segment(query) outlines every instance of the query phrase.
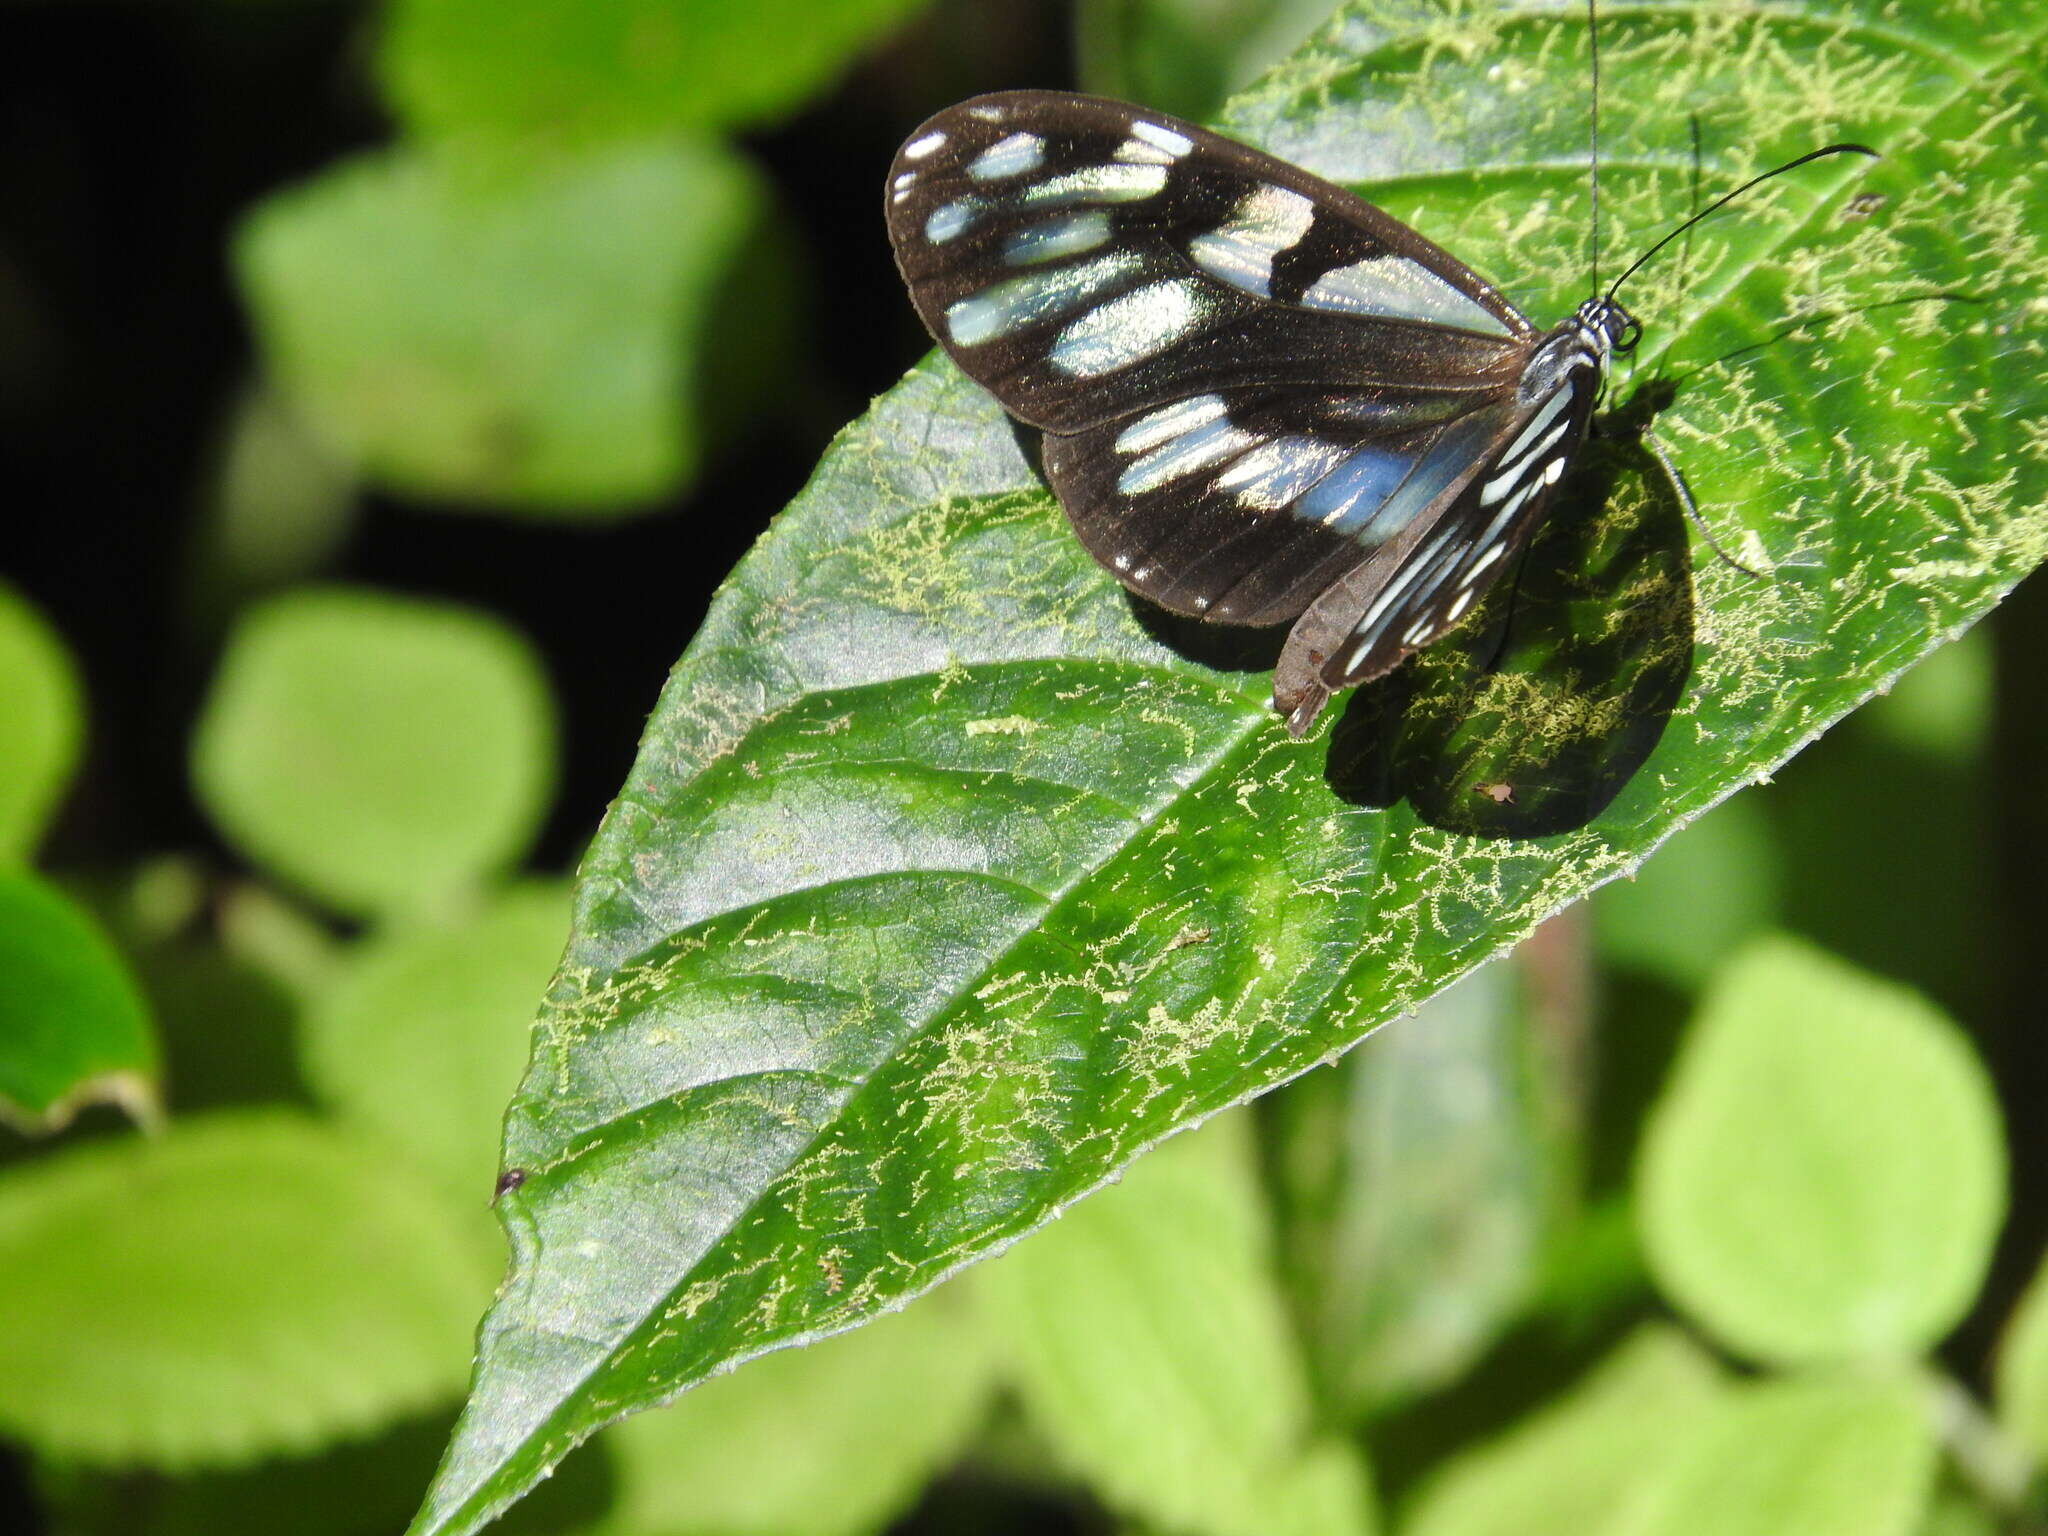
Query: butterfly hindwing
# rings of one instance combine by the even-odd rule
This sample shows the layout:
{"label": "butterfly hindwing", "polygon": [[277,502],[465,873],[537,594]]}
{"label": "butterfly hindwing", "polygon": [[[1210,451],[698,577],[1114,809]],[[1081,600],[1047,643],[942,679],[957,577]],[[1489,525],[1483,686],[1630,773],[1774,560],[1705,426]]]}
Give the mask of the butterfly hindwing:
{"label": "butterfly hindwing", "polygon": [[1069,433],[1208,393],[1289,385],[1396,391],[1423,377],[1474,390],[1512,387],[1535,333],[1526,320],[1477,275],[1382,211],[1296,167],[1176,119],[1099,99],[1053,92],[1013,92],[977,98],[934,116],[898,152],[885,198],[894,253],[922,319],[951,356],[1020,419],[1053,433]]}
{"label": "butterfly hindwing", "polygon": [[1299,735],[1330,692],[1379,678],[1463,620],[1489,588],[1511,567],[1550,505],[1588,426],[1596,400],[1599,371],[1591,356],[1561,348],[1562,370],[1553,386],[1507,412],[1484,451],[1474,456],[1465,472],[1393,540],[1338,579],[1309,605],[1291,634],[1275,675],[1275,703]]}
{"label": "butterfly hindwing", "polygon": [[1220,622],[1266,625],[1293,619],[1338,578],[1393,541],[1455,481],[1507,422],[1507,397],[1491,392],[1344,394],[1281,389],[1215,391],[1045,443],[1044,469],[1083,544],[1127,586],[1173,611]]}

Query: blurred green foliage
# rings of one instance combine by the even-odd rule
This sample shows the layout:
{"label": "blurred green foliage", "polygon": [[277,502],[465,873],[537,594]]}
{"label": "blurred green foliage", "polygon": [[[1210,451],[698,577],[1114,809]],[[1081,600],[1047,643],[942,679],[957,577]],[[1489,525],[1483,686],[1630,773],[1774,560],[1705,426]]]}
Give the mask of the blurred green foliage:
{"label": "blurred green foliage", "polygon": [[[879,241],[879,164],[852,204],[872,211],[807,252],[788,171],[866,115],[886,142],[955,93],[1024,80],[959,64],[1016,35],[974,0],[920,17],[914,0],[392,0],[353,7],[327,68],[391,111],[390,143],[304,166],[262,188],[216,256],[237,286],[261,383],[239,382],[193,453],[182,560],[151,554],[157,614],[205,659],[160,701],[101,691],[110,652],[0,587],[0,1512],[69,1536],[389,1536],[414,1512],[448,1436],[504,1249],[490,1210],[504,1115],[570,925],[569,868],[600,807],[579,801],[550,832],[569,721],[611,665],[654,680],[676,651],[569,666],[542,621],[497,616],[524,521],[619,539],[624,513],[727,518],[746,422],[811,397],[790,319],[807,283],[826,322],[901,298],[847,287],[845,249]],[[1336,1063],[1148,1154],[1120,1183],[899,1317],[757,1360],[603,1432],[502,1525],[557,1536],[853,1536],[1121,1530],[1170,1536],[2020,1536],[2048,1518],[2048,1269],[2021,1087],[1991,1081],[2038,1046],[1997,1032],[2004,953],[1993,870],[2006,805],[1991,793],[2007,650],[1976,633],[1943,648],[1781,775],[1686,827],[1637,875]],[[1082,85],[1205,116],[1325,18],[1298,0],[1082,0],[1064,13]],[[620,1242],[655,1251],[751,1175],[646,1164],[606,1187]],[[502,515],[454,534],[472,582],[379,578],[375,528],[422,529],[446,505]],[[109,808],[101,737],[128,751],[156,712],[190,759],[169,806]],[[50,341],[12,236],[0,242],[0,406]],[[262,7],[212,7],[207,30],[282,52],[296,33]],[[615,1255],[594,1240],[574,1255],[581,1308],[603,1303]],[[759,1033],[738,1013],[715,1046],[744,1074]],[[574,1323],[520,1341],[543,1375]],[[858,1282],[826,1248],[807,1261],[827,1291]],[[830,1021],[822,996],[785,995],[778,1018]],[[761,833],[750,856],[769,866],[789,844]]]}

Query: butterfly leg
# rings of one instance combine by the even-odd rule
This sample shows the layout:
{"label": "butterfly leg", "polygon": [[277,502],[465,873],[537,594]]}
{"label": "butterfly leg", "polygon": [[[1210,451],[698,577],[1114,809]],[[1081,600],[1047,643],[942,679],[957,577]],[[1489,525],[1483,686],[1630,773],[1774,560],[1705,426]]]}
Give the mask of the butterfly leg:
{"label": "butterfly leg", "polygon": [[1534,546],[1532,541],[1524,545],[1516,561],[1509,592],[1507,612],[1500,636],[1484,667],[1487,673],[1497,669],[1506,653],[1512,636],[1515,616],[1518,610],[1520,589],[1524,573]]}

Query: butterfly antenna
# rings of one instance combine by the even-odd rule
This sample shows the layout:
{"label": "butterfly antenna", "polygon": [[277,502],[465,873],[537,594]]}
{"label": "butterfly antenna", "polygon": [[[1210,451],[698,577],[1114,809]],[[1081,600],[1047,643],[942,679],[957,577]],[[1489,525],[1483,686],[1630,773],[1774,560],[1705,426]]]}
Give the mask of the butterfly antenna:
{"label": "butterfly antenna", "polygon": [[1652,257],[1670,243],[1719,210],[1762,183],[1812,162],[1843,153],[1853,153],[1872,158],[1881,158],[1878,151],[1858,143],[1842,142],[1815,149],[1754,177],[1718,199],[1658,240],[1624,270],[1607,289],[1606,296],[1611,300],[1622,285]]}
{"label": "butterfly antenna", "polygon": [[1591,79],[1589,114],[1590,140],[1591,270],[1590,288],[1597,292],[1600,286],[1599,156],[1599,63],[1596,0],[1587,0],[1588,27]]}

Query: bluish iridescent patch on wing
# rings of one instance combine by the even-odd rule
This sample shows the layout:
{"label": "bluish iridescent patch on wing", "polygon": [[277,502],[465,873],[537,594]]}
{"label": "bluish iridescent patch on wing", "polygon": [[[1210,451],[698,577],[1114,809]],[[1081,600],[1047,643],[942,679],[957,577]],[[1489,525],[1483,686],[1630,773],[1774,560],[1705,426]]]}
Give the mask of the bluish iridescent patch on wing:
{"label": "bluish iridescent patch on wing", "polygon": [[1294,514],[1306,520],[1320,523],[1337,533],[1356,538],[1415,466],[1416,454],[1372,443],[1358,448],[1337,463],[1324,478],[1306,492],[1295,505]]}

